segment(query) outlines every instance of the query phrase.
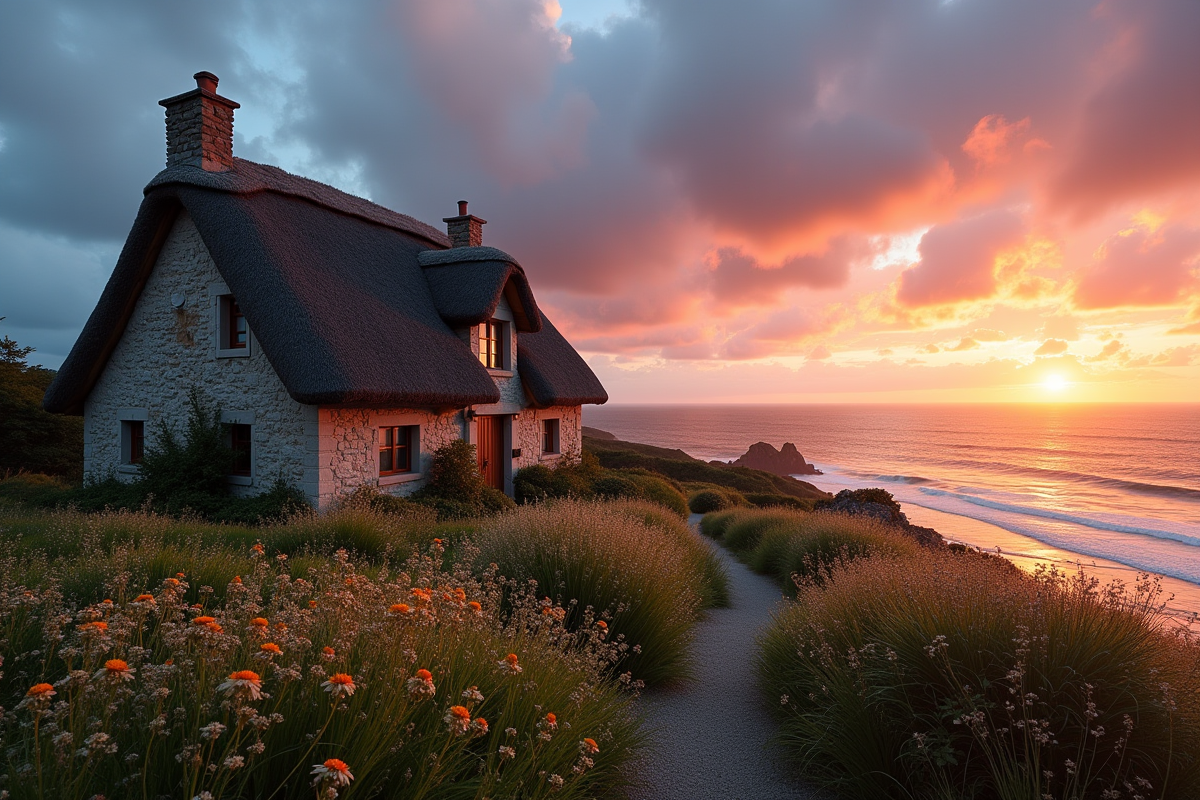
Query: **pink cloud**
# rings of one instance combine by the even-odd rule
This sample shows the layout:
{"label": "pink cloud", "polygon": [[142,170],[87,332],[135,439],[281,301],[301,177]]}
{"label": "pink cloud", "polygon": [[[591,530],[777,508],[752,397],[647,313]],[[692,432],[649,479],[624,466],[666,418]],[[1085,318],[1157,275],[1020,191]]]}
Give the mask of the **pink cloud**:
{"label": "pink cloud", "polygon": [[1067,342],[1059,339],[1047,339],[1034,353],[1035,356],[1057,356],[1066,353],[1069,346]]}
{"label": "pink cloud", "polygon": [[735,306],[772,304],[778,301],[781,292],[793,288],[828,289],[844,285],[849,278],[851,261],[860,259],[869,252],[864,240],[841,237],[833,241],[824,253],[791,257],[776,266],[763,265],[752,256],[737,248],[723,248],[717,251],[713,259],[712,280],[712,293],[717,305]]}
{"label": "pink cloud", "polygon": [[1081,308],[1109,308],[1113,307],[1171,305],[1182,302],[1190,292],[1200,286],[1196,272],[1197,263],[1200,258],[1200,227],[1170,224],[1156,230],[1140,227],[1124,231],[1108,239],[1097,252],[1094,263],[1079,271],[1074,292],[1074,303]]}
{"label": "pink cloud", "polygon": [[898,301],[907,306],[921,306],[987,298],[996,291],[995,258],[1001,251],[1021,241],[1025,225],[1018,215],[1006,210],[995,210],[976,216],[934,227],[924,235],[919,246],[921,261],[899,275],[896,296]]}

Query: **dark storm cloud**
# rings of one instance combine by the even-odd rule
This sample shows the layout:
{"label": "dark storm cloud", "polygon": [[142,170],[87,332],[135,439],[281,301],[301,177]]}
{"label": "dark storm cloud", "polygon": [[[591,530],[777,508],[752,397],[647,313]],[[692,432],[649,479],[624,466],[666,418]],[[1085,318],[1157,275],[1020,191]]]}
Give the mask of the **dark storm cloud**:
{"label": "dark storm cloud", "polygon": [[[1196,5],[1162,0],[1124,5],[1066,0],[843,2],[644,0],[632,15],[601,31],[556,28],[552,5],[533,0],[461,0],[331,3],[320,0],[214,0],[199,7],[170,3],[9,0],[0,7],[0,275],[0,315],[22,316],[45,353],[80,327],[133,218],[143,186],[164,161],[161,98],[188,90],[192,72],[208,68],[222,77],[221,92],[239,102],[236,153],[323,179],[435,224],[463,197],[489,223],[484,240],[515,253],[556,310],[594,342],[618,341],[632,324],[679,328],[647,338],[681,354],[696,346],[689,326],[733,303],[781,313],[787,290],[847,286],[858,241],[932,225],[922,263],[899,278],[899,299],[913,306],[985,297],[995,286],[987,255],[1010,240],[1007,208],[1043,203],[1031,213],[1105,205],[1196,180],[1197,48],[1189,46]],[[802,327],[733,340],[755,342],[735,354],[743,358],[812,334]],[[46,267],[72,284],[55,295],[27,271],[73,261],[75,266]],[[1033,143],[1044,160],[1036,173],[1020,153]],[[1120,118],[1127,107],[1152,125]]]}

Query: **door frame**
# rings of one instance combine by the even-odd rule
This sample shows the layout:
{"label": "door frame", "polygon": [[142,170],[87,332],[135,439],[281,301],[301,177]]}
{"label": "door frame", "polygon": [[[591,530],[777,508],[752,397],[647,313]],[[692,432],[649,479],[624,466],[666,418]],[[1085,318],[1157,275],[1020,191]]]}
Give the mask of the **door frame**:
{"label": "door frame", "polygon": [[467,427],[469,432],[469,443],[474,444],[478,449],[480,445],[478,431],[478,420],[482,417],[492,417],[499,426],[499,450],[501,474],[504,492],[511,497],[513,493],[513,460],[511,456],[513,444],[513,414],[475,414]]}

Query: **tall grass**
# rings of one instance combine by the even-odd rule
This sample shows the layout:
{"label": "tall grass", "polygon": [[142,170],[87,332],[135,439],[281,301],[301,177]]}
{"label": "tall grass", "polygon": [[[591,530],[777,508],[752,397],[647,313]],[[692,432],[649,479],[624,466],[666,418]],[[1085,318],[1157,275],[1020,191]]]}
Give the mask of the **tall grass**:
{"label": "tall grass", "polygon": [[[565,612],[489,571],[478,577],[443,566],[440,543],[392,570],[384,562],[371,577],[344,550],[324,559],[301,579],[291,576],[286,559],[248,551],[249,566],[224,588],[224,602],[205,590],[195,606],[186,601],[193,576],[179,575],[150,586],[133,583],[129,573],[109,575],[104,602],[75,606],[50,582],[36,591],[0,575],[0,653],[5,661],[0,683],[0,742],[7,768],[3,788],[11,798],[88,797],[281,798],[401,796],[408,798],[593,797],[618,792],[628,777],[623,767],[643,741],[629,693],[606,677],[620,649],[595,631],[570,631],[560,622]],[[339,758],[354,776],[347,786],[313,774],[314,765],[337,770]]]}
{"label": "tall grass", "polygon": [[1171,632],[1159,611],[1157,586],[1145,578],[1133,587],[1100,586],[1092,579],[1047,570],[1028,577],[1004,563],[969,555],[924,551],[919,558],[869,557],[833,567],[821,586],[809,581],[763,636],[757,662],[758,680],[779,711],[785,742],[805,770],[845,797],[996,799],[1200,798],[1200,646],[1184,634]]}
{"label": "tall grass", "polygon": [[660,683],[689,674],[688,648],[699,609],[718,600],[714,585],[724,586],[724,577],[710,550],[669,512],[647,503],[603,503],[563,500],[524,508],[482,524],[475,534],[481,564],[496,563],[501,574],[536,582],[539,592],[571,608],[566,623],[572,629],[591,623],[596,618],[605,622],[610,636],[629,647],[619,667],[648,684]]}

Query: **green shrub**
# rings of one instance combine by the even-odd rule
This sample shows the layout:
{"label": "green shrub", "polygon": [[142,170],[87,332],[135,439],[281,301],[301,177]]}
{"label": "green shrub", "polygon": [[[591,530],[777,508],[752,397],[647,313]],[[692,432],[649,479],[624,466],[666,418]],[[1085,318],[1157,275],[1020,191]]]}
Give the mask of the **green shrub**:
{"label": "green shrub", "polygon": [[634,484],[637,489],[636,497],[667,508],[680,517],[685,519],[688,514],[687,500],[681,490],[670,480],[654,474],[640,470],[629,470],[619,473]]}
{"label": "green shrub", "polygon": [[683,516],[687,515],[687,504],[682,492],[676,484],[663,476],[641,469],[606,470],[599,467],[592,455],[586,453],[580,462],[564,461],[552,469],[542,465],[534,465],[520,469],[514,477],[514,492],[517,502],[521,504],[559,498],[643,499],[660,504]]}
{"label": "green shrub", "polygon": [[778,524],[795,523],[805,515],[801,513],[787,510],[760,510],[754,509],[738,515],[729,522],[722,535],[721,540],[726,547],[738,554],[750,551],[757,546],[765,530]]}
{"label": "green shrub", "polygon": [[1046,571],[1026,577],[991,559],[923,550],[918,558],[870,557],[835,567],[823,585],[808,584],[778,616],[760,641],[757,669],[760,686],[781,717],[783,741],[803,770],[843,796],[891,798],[1084,798],[1121,797],[1192,798],[1200,796],[1200,647],[1193,638],[1173,634],[1158,610],[1157,588],[1147,580],[1130,589],[1099,586],[1094,579]]}
{"label": "green shrub", "polygon": [[39,473],[19,473],[0,480],[0,505],[12,505],[21,504],[37,506],[53,505],[61,500],[72,487],[61,478]]}
{"label": "green shrub", "polygon": [[711,489],[704,489],[692,493],[688,500],[688,507],[692,513],[701,514],[706,514],[727,509],[730,505],[728,498],[721,492]]}
{"label": "green shrub", "polygon": [[[633,695],[606,677],[620,649],[597,634],[569,632],[557,621],[562,611],[550,605],[544,615],[538,598],[486,576],[480,581],[441,565],[441,551],[434,546],[383,577],[373,577],[343,554],[320,560],[298,580],[276,559],[256,557],[219,602],[201,591],[200,607],[190,607],[197,576],[142,586],[110,574],[106,602],[76,607],[52,588],[30,592],[0,570],[0,651],[5,669],[0,678],[0,737],[4,741],[5,793],[16,800],[37,797],[254,797],[298,800],[326,795],[313,784],[313,765],[340,758],[353,774],[350,796],[423,798],[550,797],[589,798],[621,794],[628,780],[627,766],[646,741],[632,708]],[[30,686],[52,683],[57,696],[27,700]],[[452,705],[468,711],[465,731],[450,725]],[[39,648],[61,639],[61,649],[52,657]],[[280,648],[278,656],[261,649],[265,641]],[[418,678],[418,668],[432,673],[428,684]],[[520,673],[507,668],[510,652]],[[598,750],[585,753],[585,736]]]}
{"label": "green shrub", "polygon": [[637,499],[640,493],[637,484],[625,476],[612,472],[608,472],[594,482],[592,488],[595,496],[605,499]]}
{"label": "green shrub", "polygon": [[749,563],[754,569],[774,575],[789,593],[797,591],[793,576],[803,580],[821,581],[833,566],[868,555],[885,554],[918,558],[923,550],[915,541],[894,528],[871,518],[821,513],[804,515],[793,525],[783,526],[786,535],[784,545],[778,546],[778,535],[774,535],[771,546],[767,541],[769,533],[765,533],[758,549],[751,554]]}
{"label": "green shrub", "polygon": [[747,493],[744,498],[752,505],[762,508],[773,508],[780,507],[803,511],[810,511],[814,505],[813,501],[781,494],[759,493]]}
{"label": "green shrub", "polygon": [[428,483],[410,496],[411,500],[431,508],[436,512],[439,519],[462,519],[501,512],[512,508],[515,504],[507,495],[487,485],[479,471],[475,446],[463,440],[454,440],[437,449],[433,454]]}
{"label": "green shrub", "polygon": [[709,538],[720,540],[723,536],[725,531],[735,520],[740,518],[747,511],[744,509],[732,508],[724,511],[714,512],[705,515],[700,522],[700,532]]}
{"label": "green shrub", "polygon": [[696,568],[696,557],[681,536],[638,518],[647,511],[644,505],[634,512],[628,504],[562,500],[518,507],[516,511],[482,523],[473,539],[479,550],[477,564],[497,563],[500,574],[521,580],[536,580],[539,593],[558,599],[570,610],[565,623],[572,629],[586,627],[597,617],[607,622],[609,635],[630,647],[618,668],[649,684],[686,677],[691,668],[688,651],[704,590],[704,574]]}

